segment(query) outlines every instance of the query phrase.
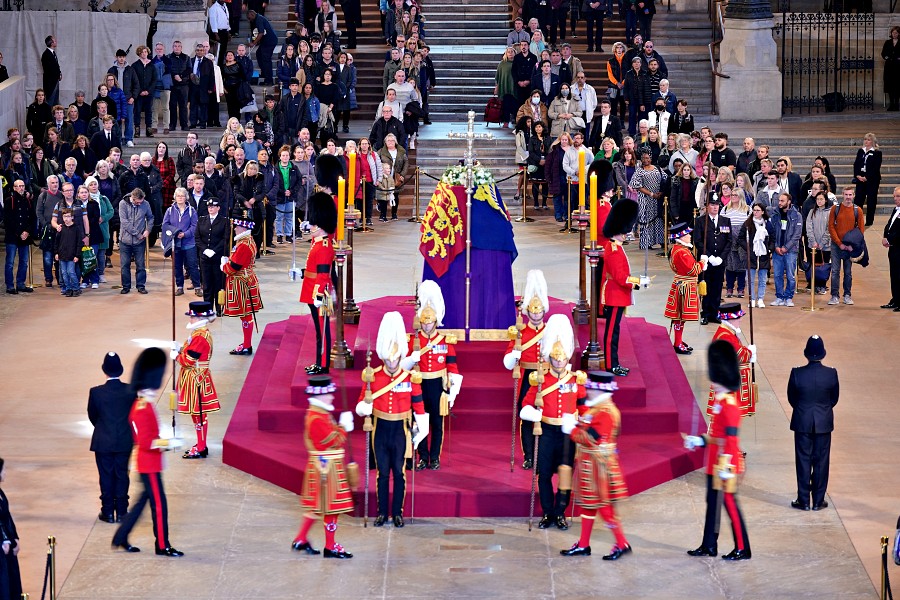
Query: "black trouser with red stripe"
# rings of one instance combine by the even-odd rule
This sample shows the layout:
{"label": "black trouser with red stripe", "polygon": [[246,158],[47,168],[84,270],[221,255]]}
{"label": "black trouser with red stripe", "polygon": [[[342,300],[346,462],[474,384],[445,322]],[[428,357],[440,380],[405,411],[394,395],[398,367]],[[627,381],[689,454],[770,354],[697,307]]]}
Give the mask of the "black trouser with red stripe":
{"label": "black trouser with red stripe", "polygon": [[557,491],[554,492],[552,480],[553,476],[557,474],[560,465],[566,465],[571,467],[574,463],[575,445],[562,430],[560,425],[542,423],[542,434],[538,443],[538,454],[537,465],[539,498],[543,514],[552,517],[564,516],[570,500],[571,490],[559,490],[557,481]]}
{"label": "black trouser with red stripe", "polygon": [[156,473],[141,473],[140,477],[144,485],[144,492],[128,512],[123,522],[116,532],[112,542],[116,546],[128,543],[128,537],[147,503],[150,502],[154,535],[156,539],[156,549],[162,550],[171,546],[168,537],[167,510],[167,502],[160,471]]}
{"label": "black trouser with red stripe", "polygon": [[[520,434],[521,446],[524,460],[532,460],[534,455],[534,445],[533,422],[520,419]],[[520,387],[516,409],[516,415],[518,415],[525,397],[531,386],[529,380],[530,374],[534,372],[534,369],[522,369],[521,376],[519,383]]]}
{"label": "black trouser with red stripe", "polygon": [[[330,354],[330,348],[332,343],[331,338],[330,322],[327,316],[324,312],[324,306],[318,308],[313,304],[308,304],[309,309],[312,317],[316,336],[316,357],[315,364],[321,367],[330,368],[331,359]],[[324,347],[323,344],[323,328],[324,330]]]}
{"label": "black trouser with red stripe", "polygon": [[442,448],[443,438],[443,418],[440,413],[441,397],[444,392],[443,378],[435,378],[433,379],[423,379],[421,383],[425,412],[429,415],[429,423],[430,431],[429,435],[419,443],[418,452],[420,459],[427,462],[439,461]]}
{"label": "black trouser with red stripe", "polygon": [[618,351],[621,320],[625,311],[625,307],[604,305],[605,328],[604,337],[604,352],[606,368],[607,370],[620,365],[619,360]]}
{"label": "black trouser with red stripe", "polygon": [[750,546],[749,539],[743,517],[737,502],[736,494],[728,493],[713,488],[713,475],[707,475],[707,506],[702,547],[717,549],[718,533],[716,529],[717,522],[720,518],[719,494],[724,494],[722,502],[731,522],[735,545],[735,549],[750,552]]}

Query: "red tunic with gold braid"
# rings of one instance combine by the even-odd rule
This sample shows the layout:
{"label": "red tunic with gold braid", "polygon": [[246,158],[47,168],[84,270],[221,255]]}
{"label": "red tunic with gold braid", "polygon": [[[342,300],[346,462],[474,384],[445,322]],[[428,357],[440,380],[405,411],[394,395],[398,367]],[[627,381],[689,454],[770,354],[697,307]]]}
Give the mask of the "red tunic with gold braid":
{"label": "red tunic with gold braid", "polygon": [[[572,372],[568,370],[558,377],[552,370],[544,375],[544,381],[541,385],[541,395],[544,404],[542,410],[542,423],[561,426],[563,413],[571,414],[576,412],[578,400],[586,398],[586,391],[584,385],[587,376],[581,371]],[[537,373],[533,373],[529,376],[531,385],[523,401],[523,405],[535,406],[537,391]]]}
{"label": "red tunic with gold braid", "polygon": [[257,250],[256,245],[248,231],[243,233],[244,237],[237,240],[228,262],[224,265],[223,270],[226,276],[226,302],[223,314],[230,317],[245,317],[260,311],[263,307],[259,291],[259,284],[254,269],[255,258]]}
{"label": "red tunic with gold braid", "polygon": [[[522,354],[518,365],[525,370],[536,370],[538,367],[538,351],[543,337],[545,324],[542,321],[536,328],[529,320],[525,325],[521,332],[521,339],[520,341]],[[516,343],[516,339],[511,339],[503,355],[508,354],[515,350]],[[515,326],[510,328],[511,334],[516,334]]]}
{"label": "red tunic with gold braid", "polygon": [[676,242],[672,249],[669,260],[670,268],[675,272],[675,277],[671,286],[667,300],[664,315],[668,319],[680,321],[694,321],[699,320],[700,307],[698,291],[698,276],[702,271],[702,264],[696,260],[689,248]]}
{"label": "red tunic with gold braid", "polygon": [[313,304],[317,295],[328,294],[331,287],[331,271],[335,256],[333,242],[328,236],[324,235],[313,239],[306,263],[299,301],[306,304]]}
{"label": "red tunic with gold braid", "polygon": [[301,504],[303,508],[321,515],[330,515],[353,512],[352,492],[349,485],[345,465],[345,447],[348,435],[334,420],[330,412],[320,407],[309,406],[305,418],[304,440],[309,456],[302,489]]}
{"label": "red tunic with gold braid", "polygon": [[716,394],[712,409],[713,413],[706,439],[706,475],[715,475],[720,455],[727,454],[731,456],[730,464],[734,465],[736,474],[744,473],[744,463],[743,454],[739,446],[740,441],[738,434],[741,421],[741,412],[735,394],[730,392]]}
{"label": "red tunic with gold braid", "polygon": [[628,281],[631,276],[630,264],[621,243],[614,240],[608,240],[604,245],[604,258],[600,301],[602,305],[621,307],[626,307],[633,304],[633,294],[634,284]]}
{"label": "red tunic with gold braid", "polygon": [[596,509],[607,505],[612,501],[629,496],[618,460],[617,441],[621,420],[620,412],[611,400],[605,400],[589,408],[583,405],[579,406],[579,423],[569,437],[578,444],[575,458],[574,481],[575,503],[584,509]]}
{"label": "red tunic with gold braid", "polygon": [[[388,374],[381,365],[374,369],[374,380],[371,384],[373,403],[373,415],[377,418],[388,420],[401,420],[410,418],[410,411],[420,414],[425,414],[420,383],[413,383],[413,372],[401,369],[394,375]],[[360,392],[359,401],[365,400],[365,385]]]}
{"label": "red tunic with gold braid", "polygon": [[408,352],[412,354],[415,343],[415,335],[419,338],[420,353],[419,370],[424,379],[434,378],[451,373],[458,374],[457,359],[454,345],[456,341],[455,336],[448,336],[435,330],[430,337],[421,330],[408,336]]}
{"label": "red tunic with gold braid", "polygon": [[201,413],[200,407],[202,404],[202,412],[206,413],[220,410],[217,394],[209,368],[213,350],[213,342],[211,334],[206,326],[193,329],[189,338],[184,342],[176,359],[181,368],[176,386],[178,397],[178,413],[196,415]]}
{"label": "red tunic with gold braid", "polygon": [[[729,342],[735,349],[738,359],[741,385],[737,395],[737,399],[742,417],[755,414],[755,406],[756,400],[753,396],[753,391],[750,360],[752,354],[748,347],[744,346],[733,327],[725,321],[718,327],[711,341],[723,339]],[[711,388],[709,392],[707,414],[711,416],[715,400],[715,393]]]}

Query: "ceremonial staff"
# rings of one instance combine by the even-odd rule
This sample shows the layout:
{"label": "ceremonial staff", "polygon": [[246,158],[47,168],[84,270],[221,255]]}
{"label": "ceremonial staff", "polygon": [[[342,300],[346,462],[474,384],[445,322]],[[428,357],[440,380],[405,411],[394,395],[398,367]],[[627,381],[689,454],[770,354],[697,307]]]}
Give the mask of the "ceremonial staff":
{"label": "ceremonial staff", "polygon": [[[418,292],[418,283],[416,283],[415,292],[415,311],[413,319],[414,338],[413,339],[413,352],[420,352],[421,346],[419,335],[421,325],[419,317],[420,302]],[[411,460],[412,464],[411,497],[411,502],[410,523],[414,522],[415,502],[415,475],[416,471],[415,464],[415,457],[417,448],[413,444],[412,451],[412,456]],[[420,372],[419,362],[417,361],[413,367],[413,372]],[[414,420],[410,427],[410,435],[414,437],[413,428],[416,424]],[[404,461],[404,468],[406,468],[406,461]]]}
{"label": "ceremonial staff", "polygon": [[[176,315],[175,317],[176,305],[175,297],[176,285],[175,256],[175,249],[178,231],[171,241],[172,246],[171,251],[172,267],[171,271],[172,283],[171,303],[172,319],[172,331],[173,349],[177,350],[176,331]],[[172,412],[172,420],[173,438],[176,438],[176,399],[177,395],[176,388],[176,369],[177,361],[173,356],[172,388],[169,401],[169,407]],[[198,401],[202,398],[202,394],[198,391]]]}
{"label": "ceremonial staff", "polygon": [[[750,332],[749,337],[751,346],[754,344],[754,327],[753,314],[754,310],[753,291],[753,282],[750,280],[748,287],[749,295],[751,299],[749,303],[749,316]],[[755,376],[755,362],[751,362],[751,388],[750,392],[751,396],[750,400],[755,412],[755,402],[758,397],[758,386]],[[750,252],[751,250],[749,228],[748,227],[746,232],[747,238],[747,264],[748,270],[747,277],[750,278]],[[759,258],[757,255],[757,267],[759,267]],[[815,295],[815,289],[813,289],[813,298]],[[815,274],[813,266],[813,279]]]}
{"label": "ceremonial staff", "polygon": [[[369,497],[369,479],[371,439],[373,429],[372,416],[369,415],[364,418],[363,430],[365,433],[366,446],[365,457],[365,474],[364,497],[364,529],[367,525]],[[366,367],[363,371],[362,375],[362,379],[365,383],[365,388],[364,401],[371,405],[373,401],[371,385],[374,380],[374,371],[371,366],[371,350],[369,347],[366,354]]]}
{"label": "ceremonial staff", "polygon": [[[533,454],[529,516],[528,527],[529,533],[532,529],[534,510],[535,496],[537,477],[538,454],[540,438],[542,432],[541,421],[539,420],[533,424],[533,432],[535,439]],[[544,403],[542,397],[542,387],[544,380],[544,371],[542,350],[543,340],[537,343],[537,352],[538,360],[536,372],[536,386],[535,409],[542,410]]]}
{"label": "ceremonial staff", "polygon": [[[515,445],[517,418],[517,408],[521,377],[521,372],[520,359],[517,359],[514,367],[512,371],[513,385],[513,401],[512,418],[511,441],[510,464],[510,472],[514,472],[515,452]],[[517,310],[515,341],[514,351],[521,353],[522,349],[521,343],[522,331],[525,327],[521,313],[521,310]]]}

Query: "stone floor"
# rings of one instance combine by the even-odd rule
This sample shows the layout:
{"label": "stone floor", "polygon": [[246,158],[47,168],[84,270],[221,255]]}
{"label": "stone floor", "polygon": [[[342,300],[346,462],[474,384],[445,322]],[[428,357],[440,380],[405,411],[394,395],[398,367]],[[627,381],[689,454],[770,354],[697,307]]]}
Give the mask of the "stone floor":
{"label": "stone floor", "polygon": [[[171,457],[166,474],[172,543],[187,554],[179,560],[153,557],[149,518],[144,518],[130,540],[146,551],[136,555],[115,554],[108,548],[114,527],[97,521],[97,486],[85,408],[88,388],[104,381],[99,367],[104,351],[117,350],[129,366],[139,350],[138,339],[170,339],[172,324],[168,264],[153,250],[147,295],[119,296],[108,284],[77,299],[60,298],[57,289],[0,299],[0,316],[5,342],[0,348],[4,390],[0,397],[0,454],[6,459],[5,484],[22,539],[22,560],[26,590],[36,598],[42,581],[47,535],[58,537],[57,577],[63,599],[313,597],[369,597],[686,598],[872,598],[879,582],[879,536],[894,533],[900,475],[892,460],[900,443],[893,430],[895,390],[893,385],[900,315],[877,309],[888,297],[887,260],[879,245],[883,215],[867,236],[873,261],[867,270],[855,267],[854,306],[827,307],[816,313],[802,311],[810,296],[797,294],[797,308],[768,308],[754,312],[755,340],[761,351],[757,374],[762,392],[758,415],[743,426],[742,439],[749,465],[740,496],[755,556],[748,562],[728,565],[717,559],[690,559],[683,551],[699,544],[704,508],[703,477],[697,471],[619,504],[623,524],[636,553],[616,563],[558,557],[577,537],[578,522],[569,532],[528,530],[525,521],[498,519],[415,520],[402,530],[364,528],[358,520],[342,518],[338,538],[357,558],[344,563],[298,556],[288,549],[301,515],[295,496],[221,464],[221,438],[250,360],[227,355],[241,335],[236,320],[222,319],[212,326],[217,346],[213,369],[224,409],[211,417],[211,458],[203,463]],[[840,368],[843,394],[837,407],[828,510],[804,513],[789,509],[795,486],[786,384],[790,367],[803,363],[802,347],[810,333],[822,334],[829,353],[825,363]],[[415,225],[401,221],[377,227],[375,232],[356,237],[357,299],[411,291],[421,272]],[[518,290],[529,268],[544,268],[553,296],[577,298],[577,236],[558,234],[552,218],[541,216],[536,223],[515,225],[519,256],[513,269]],[[258,266],[266,308],[260,315],[260,326],[299,312],[299,284],[289,280],[290,246],[283,246]],[[650,255],[649,270],[655,285],[639,293],[630,313],[662,324],[661,309],[671,276],[664,259]],[[682,362],[698,397],[704,402],[707,387],[702,350]],[[713,328],[690,325],[685,338],[699,350],[711,336]],[[599,525],[593,534],[596,552],[606,552],[612,537]],[[184,338],[184,311],[191,296],[177,298],[177,337]],[[643,266],[643,254],[628,247],[635,272]],[[164,428],[170,424],[165,397],[158,406]],[[732,549],[725,517],[720,549]],[[179,418],[180,435],[191,435],[184,418]],[[322,532],[316,527],[312,539],[321,546]],[[298,262],[303,263],[306,249],[298,245]]]}

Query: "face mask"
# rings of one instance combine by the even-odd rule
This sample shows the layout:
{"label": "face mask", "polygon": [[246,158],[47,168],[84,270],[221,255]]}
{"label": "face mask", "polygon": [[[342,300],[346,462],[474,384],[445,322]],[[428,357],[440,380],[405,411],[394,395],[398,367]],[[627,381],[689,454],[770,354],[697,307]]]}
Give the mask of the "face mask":
{"label": "face mask", "polygon": [[567,90],[561,90],[560,94],[562,97],[566,97],[569,95],[569,91]]}
{"label": "face mask", "polygon": [[534,105],[538,105],[540,102],[540,98],[538,97],[533,97],[531,100],[532,104]]}
{"label": "face mask", "polygon": [[656,110],[661,112],[665,110],[665,107],[663,106],[656,106]]}

